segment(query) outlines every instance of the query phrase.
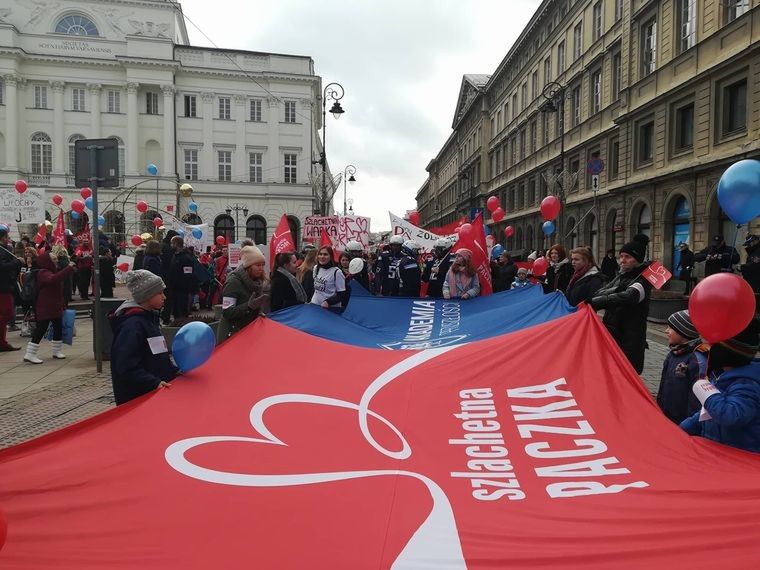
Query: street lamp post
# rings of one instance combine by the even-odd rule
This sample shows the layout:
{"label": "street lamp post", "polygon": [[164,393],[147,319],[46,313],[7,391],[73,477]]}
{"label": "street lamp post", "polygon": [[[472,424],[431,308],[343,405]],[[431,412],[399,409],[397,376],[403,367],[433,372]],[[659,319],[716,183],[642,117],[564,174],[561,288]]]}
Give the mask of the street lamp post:
{"label": "street lamp post", "polygon": [[247,205],[243,205],[235,203],[231,206],[228,205],[225,211],[229,216],[233,210],[235,213],[235,222],[234,241],[237,242],[238,238],[238,230],[239,222],[238,215],[241,210],[246,218],[247,218],[249,210]]}
{"label": "street lamp post", "polygon": [[[348,165],[344,170],[343,181],[344,190],[343,211],[344,217],[347,213],[347,182],[353,183],[357,181],[354,176],[357,170],[356,167],[352,165]],[[349,177],[347,181],[347,179],[347,175]]]}
{"label": "street lamp post", "polygon": [[564,109],[565,87],[558,83],[553,81],[546,84],[542,92],[542,96],[546,99],[546,103],[540,108],[542,112],[558,113],[558,121],[560,140],[560,154],[559,156],[560,166],[556,174],[558,187],[557,196],[560,202],[560,212],[556,221],[556,229],[557,237],[560,243],[564,242],[562,234],[562,219],[564,214],[565,200],[565,190],[562,179],[564,175],[564,120],[565,122]]}
{"label": "street lamp post", "polygon": [[324,87],[322,101],[323,112],[322,133],[322,150],[320,158],[317,162],[322,165],[322,196],[320,202],[320,209],[323,216],[327,214],[327,204],[326,171],[327,160],[326,159],[326,106],[328,100],[333,100],[334,102],[329,112],[337,119],[345,112],[339,101],[344,97],[344,88],[338,82],[333,82]]}

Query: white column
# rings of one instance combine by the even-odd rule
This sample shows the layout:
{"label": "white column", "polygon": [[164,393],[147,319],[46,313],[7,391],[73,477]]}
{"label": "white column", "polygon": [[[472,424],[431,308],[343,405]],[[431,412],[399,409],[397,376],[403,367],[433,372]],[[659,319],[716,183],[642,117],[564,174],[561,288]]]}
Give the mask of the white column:
{"label": "white column", "polygon": [[163,130],[163,164],[160,170],[161,175],[166,176],[176,176],[175,170],[175,156],[176,148],[174,133],[175,107],[175,90],[173,85],[161,85],[164,99]]}
{"label": "white column", "polygon": [[19,146],[18,131],[18,112],[17,91],[18,77],[14,75],[4,75],[4,79],[6,90],[6,146],[5,167],[9,170],[18,170],[18,150]]}
{"label": "white column", "polygon": [[65,83],[58,81],[49,81],[53,92],[54,122],[53,137],[53,168],[52,173],[60,175],[65,173],[64,167],[67,143],[64,128],[64,93]]}
{"label": "white column", "polygon": [[267,117],[269,145],[264,158],[264,182],[282,182],[284,174],[284,167],[281,162],[279,145],[280,104],[278,98],[270,97],[268,100],[269,105]]}
{"label": "white column", "polygon": [[236,144],[235,157],[233,163],[233,181],[248,181],[248,159],[246,151],[246,139],[245,135],[246,117],[246,106],[247,98],[243,95],[234,95],[235,108],[236,134]]}
{"label": "white column", "polygon": [[139,83],[127,83],[127,123],[128,127],[126,145],[126,165],[127,175],[134,176],[139,175],[138,164],[138,123],[139,119],[137,98]]}
{"label": "white column", "polygon": [[199,178],[204,179],[217,179],[217,171],[215,167],[214,157],[213,136],[213,126],[214,110],[213,105],[215,96],[214,93],[205,92],[201,94],[203,106],[203,141],[202,158],[199,170]]}
{"label": "white column", "polygon": [[91,134],[92,138],[101,138],[101,90],[102,86],[99,84],[88,84],[87,87],[90,94],[90,103],[91,123],[92,127]]}

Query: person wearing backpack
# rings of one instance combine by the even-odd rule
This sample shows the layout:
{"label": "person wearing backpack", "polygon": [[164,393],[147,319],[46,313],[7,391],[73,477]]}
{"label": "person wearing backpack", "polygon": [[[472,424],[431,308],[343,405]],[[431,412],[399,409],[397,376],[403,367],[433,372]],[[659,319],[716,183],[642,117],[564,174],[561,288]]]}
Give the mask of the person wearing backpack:
{"label": "person wearing backpack", "polygon": [[74,272],[71,265],[59,270],[57,264],[58,258],[48,250],[40,251],[36,261],[36,271],[30,272],[24,287],[32,278],[36,283],[36,298],[33,304],[35,317],[35,329],[31,340],[28,344],[23,360],[28,363],[39,364],[43,362],[38,355],[40,342],[47,332],[48,327],[52,324],[53,328],[52,353],[53,358],[58,359],[66,358],[62,351],[63,324],[62,319],[65,308],[64,293],[63,289],[65,279]]}
{"label": "person wearing backpack", "polygon": [[8,228],[3,226],[0,230],[0,352],[14,351],[20,349],[9,344],[6,339],[7,331],[7,326],[14,316],[14,293],[17,287],[18,275],[23,264],[12,252],[9,248]]}
{"label": "person wearing backpack", "polygon": [[341,309],[345,307],[348,301],[348,293],[345,282],[345,278],[339,266],[334,263],[333,249],[328,246],[323,246],[318,250],[317,263],[313,270],[314,282],[314,292],[310,302],[326,309]]}

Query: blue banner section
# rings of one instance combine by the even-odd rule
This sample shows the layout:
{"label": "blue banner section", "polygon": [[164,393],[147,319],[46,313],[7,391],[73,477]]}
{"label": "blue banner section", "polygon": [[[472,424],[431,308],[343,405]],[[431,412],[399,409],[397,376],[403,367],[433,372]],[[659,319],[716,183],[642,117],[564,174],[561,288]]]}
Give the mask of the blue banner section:
{"label": "blue banner section", "polygon": [[518,330],[570,314],[575,311],[561,293],[544,295],[539,285],[464,301],[433,299],[386,298],[352,294],[348,307],[343,314],[339,315],[312,304],[293,307],[270,314],[272,320],[320,337],[352,345],[375,348],[398,349],[422,349],[459,344],[484,339]]}

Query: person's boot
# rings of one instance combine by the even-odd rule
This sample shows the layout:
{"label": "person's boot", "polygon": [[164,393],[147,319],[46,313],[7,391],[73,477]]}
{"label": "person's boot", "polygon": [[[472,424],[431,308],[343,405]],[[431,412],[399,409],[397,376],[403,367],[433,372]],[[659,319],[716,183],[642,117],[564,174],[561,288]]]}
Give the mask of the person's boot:
{"label": "person's boot", "polygon": [[30,363],[35,364],[40,364],[44,362],[38,357],[39,345],[32,342],[28,342],[26,352],[23,360]]}
{"label": "person's boot", "polygon": [[53,350],[52,354],[53,358],[58,359],[65,359],[66,355],[62,351],[62,340],[54,340],[51,342]]}

